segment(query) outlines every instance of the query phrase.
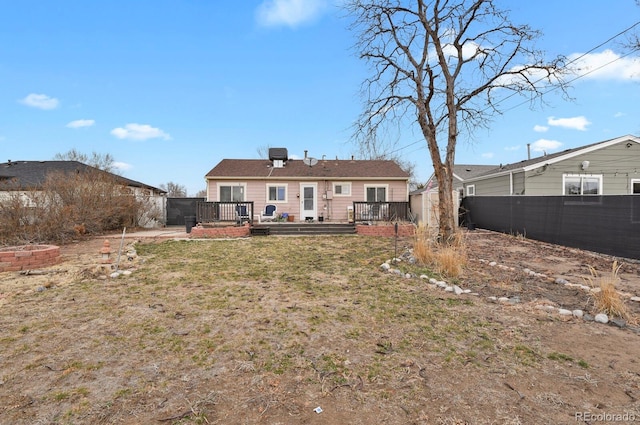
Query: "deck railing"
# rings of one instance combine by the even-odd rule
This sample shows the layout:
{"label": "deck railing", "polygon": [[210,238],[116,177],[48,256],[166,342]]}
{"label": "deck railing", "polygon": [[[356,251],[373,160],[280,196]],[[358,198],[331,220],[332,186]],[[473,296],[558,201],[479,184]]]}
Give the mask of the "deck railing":
{"label": "deck railing", "polygon": [[234,222],[237,224],[243,224],[246,222],[253,224],[253,218],[254,204],[252,201],[248,202],[201,202],[196,203],[196,223]]}
{"label": "deck railing", "polygon": [[411,216],[408,202],[353,202],[354,214],[354,218],[356,222],[394,221],[411,221]]}

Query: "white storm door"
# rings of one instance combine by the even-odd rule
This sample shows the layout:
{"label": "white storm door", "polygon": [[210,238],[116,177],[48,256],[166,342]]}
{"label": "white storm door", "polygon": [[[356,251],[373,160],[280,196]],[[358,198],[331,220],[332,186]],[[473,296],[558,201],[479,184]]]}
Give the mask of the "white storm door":
{"label": "white storm door", "polygon": [[308,218],[317,219],[317,202],[316,198],[317,188],[317,183],[311,183],[309,184],[300,184],[300,191],[301,195],[300,200],[300,209],[301,215],[300,220],[302,221]]}

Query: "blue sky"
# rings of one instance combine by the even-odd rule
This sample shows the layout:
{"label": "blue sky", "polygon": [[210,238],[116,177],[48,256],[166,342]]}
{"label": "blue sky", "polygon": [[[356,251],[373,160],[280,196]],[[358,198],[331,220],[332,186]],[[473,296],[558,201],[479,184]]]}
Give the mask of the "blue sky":
{"label": "blue sky", "polygon": [[[357,151],[351,141],[351,126],[362,110],[359,86],[369,74],[366,64],[360,61],[352,48],[356,35],[348,31],[348,20],[337,6],[339,0],[128,0],[94,1],[64,0],[0,0],[0,154],[0,160],[49,160],[72,149],[113,155],[123,176],[155,186],[171,181],[185,186],[190,196],[205,187],[204,175],[223,158],[260,158],[259,150],[268,147],[286,147],[292,157],[301,158],[307,149],[310,156],[347,159]],[[640,7],[632,0],[574,0],[525,2],[507,1],[514,22],[528,24],[544,33],[537,45],[551,56],[562,54],[574,58],[594,49],[580,60],[582,65],[597,70],[574,81],[570,93],[575,101],[568,102],[553,92],[546,97],[548,105],[532,110],[517,99],[505,103],[506,111],[473,135],[472,141],[460,140],[455,162],[493,164],[516,162],[527,158],[527,144],[531,144],[532,157],[628,134],[640,134],[640,62],[636,56],[623,57],[622,37],[599,45],[640,20]],[[418,181],[425,181],[433,171],[425,143],[416,132],[407,128],[397,146],[402,157],[415,163]]]}

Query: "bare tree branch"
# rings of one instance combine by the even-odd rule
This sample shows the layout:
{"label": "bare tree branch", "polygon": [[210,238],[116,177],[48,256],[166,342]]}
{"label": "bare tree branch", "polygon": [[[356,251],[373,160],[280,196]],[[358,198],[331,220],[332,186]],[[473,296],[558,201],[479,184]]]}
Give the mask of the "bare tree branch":
{"label": "bare tree branch", "polygon": [[501,102],[512,95],[527,96],[532,103],[542,102],[542,95],[552,87],[564,88],[565,59],[561,56],[547,61],[544,52],[535,48],[535,41],[541,34],[528,26],[512,24],[506,11],[497,8],[494,0],[346,0],[345,8],[354,19],[351,29],[357,34],[356,46],[360,57],[370,65],[371,73],[361,86],[364,109],[355,126],[355,140],[361,147],[377,153],[391,123],[401,129],[418,128],[426,143],[439,185],[440,205],[440,234],[445,240],[454,232],[456,226],[452,193],[452,180],[456,146],[461,130],[472,134],[474,129],[487,126],[493,116],[501,112]]}

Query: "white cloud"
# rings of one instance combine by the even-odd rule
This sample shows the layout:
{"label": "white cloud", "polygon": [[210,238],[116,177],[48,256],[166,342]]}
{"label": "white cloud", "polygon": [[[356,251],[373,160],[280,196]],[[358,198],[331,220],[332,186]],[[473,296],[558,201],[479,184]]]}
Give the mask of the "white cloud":
{"label": "white cloud", "polygon": [[115,169],[124,171],[128,170],[132,168],[132,165],[127,163],[121,162],[113,162],[112,165]]}
{"label": "white cloud", "polygon": [[481,154],[481,157],[484,158],[489,159],[494,157],[494,153],[490,152],[485,153]]}
{"label": "white cloud", "polygon": [[71,128],[76,128],[89,127],[94,125],[95,124],[95,120],[85,119],[79,119],[81,120],[76,120],[69,122],[66,126],[66,127]]}
{"label": "white cloud", "polygon": [[39,94],[31,93],[24,98],[20,100],[20,103],[24,104],[24,105],[40,109],[47,110],[56,109],[59,105],[59,100],[48,96],[43,94]]}
{"label": "white cloud", "polygon": [[578,116],[576,117],[566,118],[562,118],[548,117],[547,123],[551,126],[561,127],[565,128],[578,130],[585,131],[587,126],[592,123],[583,116]]}
{"label": "white cloud", "polygon": [[539,139],[531,144],[531,150],[535,152],[545,152],[557,149],[562,146],[561,142],[554,140],[543,139]]}
{"label": "white cloud", "polygon": [[123,127],[116,128],[111,131],[111,134],[120,139],[138,140],[138,141],[156,138],[162,138],[169,141],[171,139],[170,135],[158,128],[151,127],[150,125],[145,124],[129,123]]}
{"label": "white cloud", "polygon": [[312,21],[321,15],[327,6],[327,0],[264,0],[258,7],[256,13],[256,19],[260,25],[268,27],[285,25],[294,28],[301,24]]}
{"label": "white cloud", "polygon": [[536,132],[544,132],[548,131],[549,127],[540,125],[535,125],[533,129]]}
{"label": "white cloud", "polygon": [[614,118],[619,118],[627,115],[627,114],[622,112],[618,112],[614,114]]}
{"label": "white cloud", "polygon": [[517,146],[508,146],[504,148],[507,151],[515,151],[520,149],[520,146],[516,145]]}
{"label": "white cloud", "polygon": [[573,54],[568,57],[569,61],[577,61],[569,66],[572,72],[579,76],[591,79],[618,80],[640,80],[640,58],[631,56],[629,57],[623,57],[609,49],[602,52],[586,54],[577,53]]}

